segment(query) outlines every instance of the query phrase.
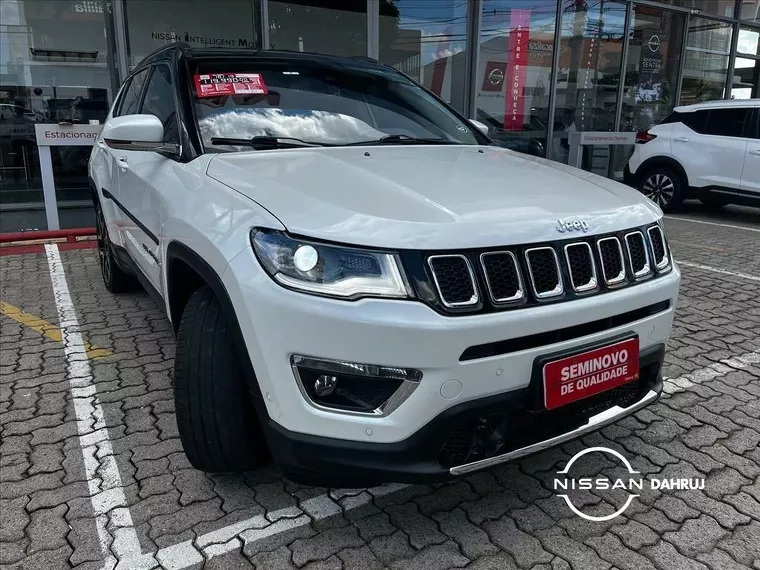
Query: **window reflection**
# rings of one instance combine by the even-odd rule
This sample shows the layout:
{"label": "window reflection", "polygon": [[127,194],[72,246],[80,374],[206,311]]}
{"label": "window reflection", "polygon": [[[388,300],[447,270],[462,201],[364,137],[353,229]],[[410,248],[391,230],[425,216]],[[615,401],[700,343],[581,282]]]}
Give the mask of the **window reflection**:
{"label": "window reflection", "polygon": [[724,97],[732,33],[732,27],[730,23],[719,22],[702,18],[690,18],[681,91],[680,103],[685,105],[708,100],[720,99]]}

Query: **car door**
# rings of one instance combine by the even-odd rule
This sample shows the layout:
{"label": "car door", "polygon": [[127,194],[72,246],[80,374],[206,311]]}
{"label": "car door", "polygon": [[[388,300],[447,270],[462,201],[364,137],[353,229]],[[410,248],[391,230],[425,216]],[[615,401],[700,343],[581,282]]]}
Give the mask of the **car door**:
{"label": "car door", "polygon": [[[113,200],[118,193],[119,181],[121,170],[118,165],[123,152],[106,145],[101,135],[96,140],[94,152],[102,156],[103,160],[94,160],[93,164],[102,169],[95,177],[101,186],[100,190],[106,199],[102,205],[111,238],[118,245],[122,245],[122,228],[127,218],[124,212]],[[121,116],[138,112],[142,91],[147,77],[147,70],[143,70],[126,79],[108,120]]]}
{"label": "car door", "polygon": [[[129,215],[122,228],[124,245],[142,272],[160,294],[163,289],[161,276],[162,254],[160,244],[162,229],[162,208],[161,185],[170,183],[174,175],[173,171],[179,164],[176,158],[167,153],[141,150],[120,150],[118,200]],[[174,90],[170,66],[164,62],[153,65],[141,99],[138,113],[156,115],[164,124],[164,143],[179,145],[179,134]]]}
{"label": "car door", "polygon": [[701,109],[693,114],[693,125],[689,128],[683,125],[673,129],[671,139],[671,151],[681,162],[688,174],[690,186],[701,188],[714,188],[720,191],[733,194],[739,190],[746,149],[746,139],[743,132],[745,123],[748,119],[748,109],[739,107]]}
{"label": "car door", "polygon": [[748,194],[754,198],[760,199],[760,107],[753,108],[753,117],[748,126],[746,154],[742,176],[741,189],[741,194]]}

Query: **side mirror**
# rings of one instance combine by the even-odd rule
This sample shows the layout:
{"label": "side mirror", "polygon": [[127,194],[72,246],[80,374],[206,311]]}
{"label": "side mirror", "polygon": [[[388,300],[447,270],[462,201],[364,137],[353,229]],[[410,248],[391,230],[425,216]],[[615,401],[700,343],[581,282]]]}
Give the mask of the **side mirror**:
{"label": "side mirror", "polygon": [[470,123],[483,133],[487,135],[489,131],[489,127],[484,123],[474,119],[470,119]]}
{"label": "side mirror", "polygon": [[155,115],[145,114],[129,115],[113,118],[107,122],[103,129],[102,134],[105,144],[114,149],[138,151],[147,151],[179,153],[178,145],[163,142],[164,134],[164,128],[162,123]]}

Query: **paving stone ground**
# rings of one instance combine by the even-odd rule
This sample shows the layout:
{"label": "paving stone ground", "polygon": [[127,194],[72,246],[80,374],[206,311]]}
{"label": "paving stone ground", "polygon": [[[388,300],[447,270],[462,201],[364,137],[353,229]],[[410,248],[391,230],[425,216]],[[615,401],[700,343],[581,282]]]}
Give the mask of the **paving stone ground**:
{"label": "paving stone ground", "polygon": [[[90,362],[114,456],[98,457],[102,465],[115,460],[141,552],[157,553],[168,569],[179,560],[205,568],[310,569],[596,569],[760,569],[760,359],[746,356],[760,353],[760,281],[683,266],[683,286],[664,374],[678,380],[657,404],[581,440],[444,485],[358,490],[327,490],[292,484],[272,466],[242,475],[206,475],[189,466],[177,436],[172,393],[173,339],[168,323],[146,293],[112,296],[103,287],[94,250],[61,253],[83,339],[114,354]],[[102,568],[105,558],[99,541],[61,344],[0,315],[0,567],[17,569]],[[551,479],[575,452],[596,444],[620,451],[645,475],[705,478],[704,490],[646,490],[620,518],[593,523],[576,516],[552,489]],[[760,232],[668,219],[666,225],[677,260],[760,277]],[[0,299],[57,325],[58,319],[45,254],[0,257]],[[683,216],[760,229],[760,214],[749,209],[729,208],[715,217],[693,206]],[[608,513],[621,503],[617,490],[573,493],[573,502],[589,512]],[[619,477],[620,464],[598,458],[581,466],[585,474]],[[121,566],[137,565],[124,558]]]}

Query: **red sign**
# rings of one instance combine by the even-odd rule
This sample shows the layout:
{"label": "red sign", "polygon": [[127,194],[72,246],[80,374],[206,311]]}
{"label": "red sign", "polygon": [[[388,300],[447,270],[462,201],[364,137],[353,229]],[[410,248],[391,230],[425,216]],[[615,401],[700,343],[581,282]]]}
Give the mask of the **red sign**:
{"label": "red sign", "polygon": [[639,342],[636,337],[611,345],[549,363],[544,366],[544,402],[546,409],[550,410],[636,380],[639,376]]}
{"label": "red sign", "polygon": [[509,48],[509,57],[506,82],[506,106],[504,128],[508,130],[522,130],[524,122],[524,114],[525,98],[523,94],[526,85],[527,69],[529,54],[529,42],[531,11],[527,9],[511,9]]}
{"label": "red sign", "polygon": [[205,74],[195,75],[195,79],[196,89],[198,97],[212,97],[226,95],[267,94],[268,92],[267,88],[260,73],[213,73],[211,74]]}
{"label": "red sign", "polygon": [[507,65],[506,62],[502,62],[488,61],[486,67],[481,90],[485,92],[500,92],[503,88]]}

